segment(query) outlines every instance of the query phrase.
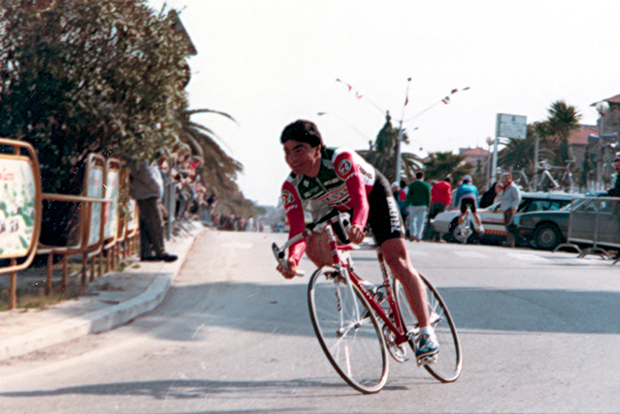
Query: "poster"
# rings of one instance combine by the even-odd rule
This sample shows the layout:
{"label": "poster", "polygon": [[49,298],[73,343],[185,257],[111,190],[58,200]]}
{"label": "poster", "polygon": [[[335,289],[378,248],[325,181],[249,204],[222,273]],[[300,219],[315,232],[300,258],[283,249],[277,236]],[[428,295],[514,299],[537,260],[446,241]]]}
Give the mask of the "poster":
{"label": "poster", "polygon": [[30,160],[26,158],[0,158],[0,258],[19,258],[27,255],[31,245],[37,241],[33,239],[36,218],[36,191],[32,165]]}

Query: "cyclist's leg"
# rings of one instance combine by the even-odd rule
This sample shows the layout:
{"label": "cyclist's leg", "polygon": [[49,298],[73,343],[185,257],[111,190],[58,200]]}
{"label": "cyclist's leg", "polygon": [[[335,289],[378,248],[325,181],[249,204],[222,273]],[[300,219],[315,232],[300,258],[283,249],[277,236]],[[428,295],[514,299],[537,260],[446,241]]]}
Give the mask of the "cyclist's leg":
{"label": "cyclist's leg", "polygon": [[474,201],[469,205],[471,206],[471,210],[472,212],[477,225],[477,227],[480,231],[481,230],[483,229],[480,217],[477,211],[476,202]]}
{"label": "cyclist's leg", "polygon": [[460,206],[459,206],[461,213],[459,217],[459,225],[462,225],[464,221],[467,211],[467,203],[463,202],[466,200],[462,199],[460,201]]}
{"label": "cyclist's leg", "polygon": [[330,247],[329,246],[329,239],[327,231],[322,233],[309,235],[306,239],[306,256],[314,263],[317,268],[320,268],[326,265],[333,265],[333,260]]}
{"label": "cyclist's leg", "polygon": [[393,238],[385,241],[381,244],[381,248],[385,261],[392,273],[402,284],[411,307],[421,327],[429,327],[429,320],[426,293],[422,282],[410,259],[403,238]]}

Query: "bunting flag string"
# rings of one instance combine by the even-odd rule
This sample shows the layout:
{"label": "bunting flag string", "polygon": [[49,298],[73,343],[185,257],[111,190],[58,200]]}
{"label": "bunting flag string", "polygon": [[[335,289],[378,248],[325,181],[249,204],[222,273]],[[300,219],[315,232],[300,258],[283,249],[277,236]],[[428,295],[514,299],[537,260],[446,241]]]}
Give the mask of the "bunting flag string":
{"label": "bunting flag string", "polygon": [[343,84],[348,88],[348,92],[354,92],[357,99],[360,100],[363,98],[365,98],[364,100],[368,102],[372,105],[382,113],[385,111],[365,96],[362,92],[355,88],[350,84],[341,80],[341,79],[337,78],[336,81]]}
{"label": "bunting flag string", "polygon": [[417,118],[424,114],[437,105],[441,103],[446,104],[446,105],[450,103],[451,96],[458,92],[463,91],[469,90],[470,88],[471,87],[467,87],[460,89],[456,88],[451,90],[450,94],[446,96],[440,100],[434,103],[424,110],[423,111],[408,119],[404,122],[408,122]]}

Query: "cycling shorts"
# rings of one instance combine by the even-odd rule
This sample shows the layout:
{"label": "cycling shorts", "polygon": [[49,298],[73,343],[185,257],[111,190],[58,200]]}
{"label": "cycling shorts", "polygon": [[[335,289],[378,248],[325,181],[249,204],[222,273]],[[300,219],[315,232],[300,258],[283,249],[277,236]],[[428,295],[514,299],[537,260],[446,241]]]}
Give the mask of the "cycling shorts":
{"label": "cycling shorts", "polygon": [[368,226],[372,232],[376,242],[379,246],[387,240],[395,238],[403,238],[405,233],[398,206],[391,192],[390,186],[386,178],[377,171],[375,183],[368,195],[369,207]]}
{"label": "cycling shorts", "polygon": [[476,200],[472,198],[462,198],[460,204],[460,209],[461,213],[465,213],[468,205],[469,206],[470,206],[472,213],[476,213]]}

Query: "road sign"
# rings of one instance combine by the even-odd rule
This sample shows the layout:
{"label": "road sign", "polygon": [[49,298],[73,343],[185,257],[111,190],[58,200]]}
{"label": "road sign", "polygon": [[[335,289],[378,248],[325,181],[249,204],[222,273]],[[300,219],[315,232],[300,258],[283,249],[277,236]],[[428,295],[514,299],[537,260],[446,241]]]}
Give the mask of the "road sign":
{"label": "road sign", "polygon": [[507,114],[497,114],[496,125],[496,137],[500,137],[516,139],[525,139],[527,134],[527,125],[526,116],[513,115]]}

